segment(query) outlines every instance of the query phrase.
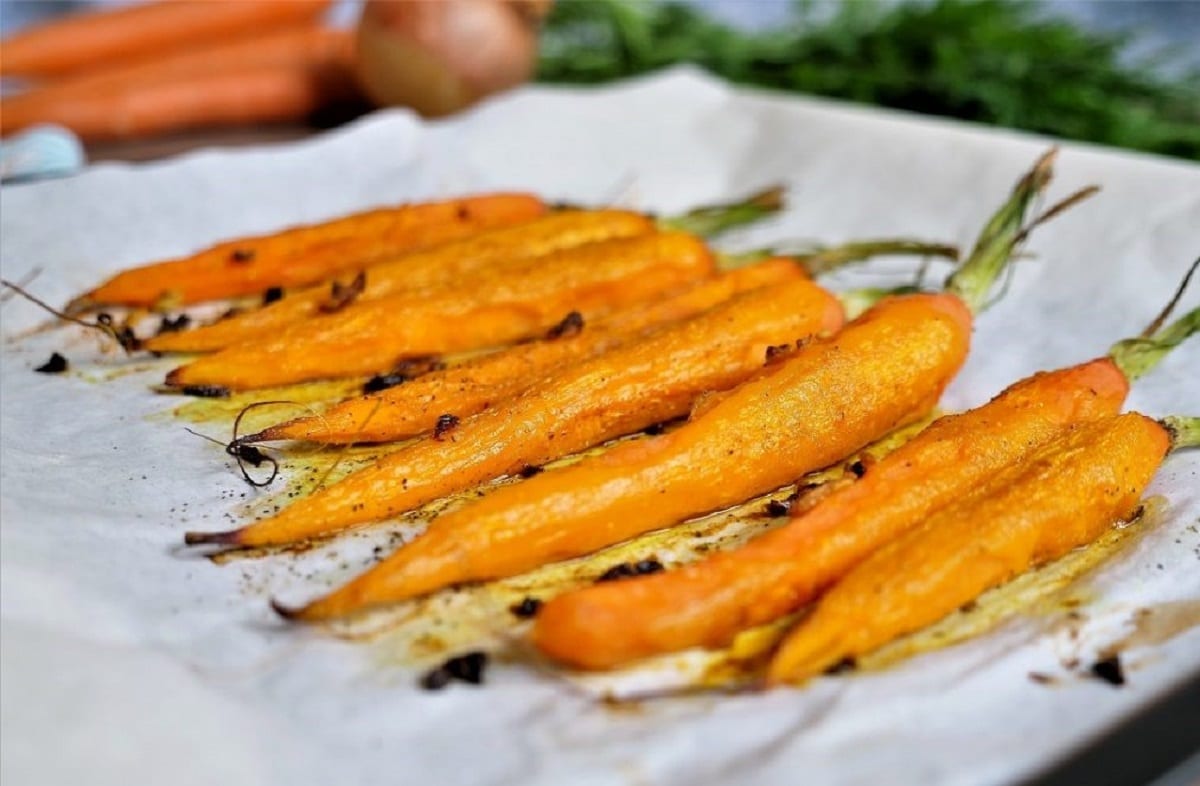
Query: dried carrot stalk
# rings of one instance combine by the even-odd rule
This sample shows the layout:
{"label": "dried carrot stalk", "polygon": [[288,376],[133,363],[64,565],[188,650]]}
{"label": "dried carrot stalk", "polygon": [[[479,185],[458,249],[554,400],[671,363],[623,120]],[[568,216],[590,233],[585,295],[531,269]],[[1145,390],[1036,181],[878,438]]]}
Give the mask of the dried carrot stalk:
{"label": "dried carrot stalk", "polygon": [[690,320],[668,326],[642,339],[565,369],[518,396],[462,422],[450,430],[407,446],[316,494],[296,502],[277,515],[228,534],[190,537],[191,542],[216,542],[243,545],[281,544],[335,532],[358,524],[383,519],[452,492],[565,455],[686,413],[698,397],[707,391],[728,388],[760,371],[768,347],[839,328],[843,316],[835,296],[804,279],[744,293]]}
{"label": "dried carrot stalk", "polygon": [[314,21],[330,6],[329,0],[242,0],[221,3],[174,0],[170,2],[154,2],[122,8],[79,13],[30,27],[3,40],[3,76],[55,76],[158,53],[177,51],[190,45],[221,40],[228,37],[262,31],[271,27]]}
{"label": "dried carrot stalk", "polygon": [[171,371],[166,380],[172,386],[212,385],[241,390],[325,378],[347,377],[385,372],[405,358],[500,345],[544,333],[571,310],[589,318],[684,287],[714,274],[713,258],[701,240],[682,233],[661,233],[642,237],[597,243],[528,261],[526,267],[480,277],[471,289],[428,295],[399,295],[352,305],[341,312],[313,318],[259,341],[236,345]]}
{"label": "dried carrot stalk", "polygon": [[934,622],[990,588],[1095,539],[1118,520],[1128,518],[1172,445],[1171,433],[1155,420],[1133,413],[1080,424],[995,481],[991,492],[946,509],[866,559],[836,584],[819,602],[815,611],[788,636],[768,667],[769,683],[801,682],[842,660],[869,652],[895,638]]}
{"label": "dried carrot stalk", "polygon": [[303,440],[336,444],[399,440],[432,430],[441,416],[449,413],[463,420],[531,387],[548,374],[574,362],[593,357],[662,324],[689,318],[742,292],[804,278],[804,271],[790,259],[769,259],[722,275],[653,304],[640,304],[590,324],[583,324],[575,335],[520,344],[454,367],[430,373],[379,393],[353,398],[331,407],[319,415],[295,419],[238,439],[243,444],[280,440]]}
{"label": "dried carrot stalk", "polygon": [[[762,377],[738,386],[675,433],[619,447],[607,454],[503,489],[436,520],[425,534],[343,588],[300,609],[280,609],[287,616],[313,621],[407,598],[459,582],[508,576],[553,561],[583,554],[698,513],[717,509],[783,485],[800,474],[832,463],[900,425],[929,411],[966,358],[972,319],[965,301],[983,302],[975,288],[988,288],[1004,268],[993,260],[1007,258],[1022,229],[1025,209],[1049,180],[1052,156],[1045,156],[1021,182],[986,230],[970,261],[947,284],[959,294],[923,294],[885,299],[831,338],[807,344]],[[981,264],[992,271],[991,277],[973,273]]]}
{"label": "dried carrot stalk", "polygon": [[[480,274],[522,267],[531,258],[599,241],[648,235],[655,231],[652,220],[627,210],[559,211],[530,221],[478,233],[415,252],[396,255],[367,267],[365,286],[356,299],[360,302],[403,293],[423,292],[432,289],[461,288],[463,282]],[[146,349],[161,352],[200,352],[220,349],[237,343],[264,337],[319,314],[330,299],[331,286],[323,284],[291,293],[273,304],[193,330],[166,334],[146,340]],[[346,259],[342,246],[326,245],[314,252],[306,250],[297,264],[310,265],[324,257]],[[380,255],[373,253],[365,259]]]}
{"label": "dried carrot stalk", "polygon": [[538,198],[525,194],[491,194],[444,201],[411,204],[363,212],[316,224],[297,227],[272,234],[226,241],[189,257],[165,261],[124,271],[69,304],[68,312],[77,313],[106,303],[150,307],[165,297],[181,304],[258,293],[275,286],[288,287],[313,283],[343,271],[357,269],[367,259],[419,249],[495,227],[510,225],[538,217],[546,208]]}

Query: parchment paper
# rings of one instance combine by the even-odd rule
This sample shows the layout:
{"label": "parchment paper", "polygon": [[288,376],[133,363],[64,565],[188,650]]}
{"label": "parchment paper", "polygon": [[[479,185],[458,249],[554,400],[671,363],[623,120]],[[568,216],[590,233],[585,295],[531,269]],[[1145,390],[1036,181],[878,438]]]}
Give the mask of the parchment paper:
{"label": "parchment paper", "polygon": [[[267,595],[310,596],[340,575],[290,572],[283,557],[269,571],[245,564],[217,566],[177,549],[184,529],[220,526],[247,490],[214,447],[159,414],[176,403],[149,392],[165,367],[102,355],[93,339],[68,329],[12,341],[17,332],[44,321],[39,311],[16,299],[3,304],[1,535],[4,783],[316,784],[321,783],[536,784],[1003,783],[1035,772],[1200,668],[1200,630],[1126,653],[1129,684],[1120,690],[1063,668],[1065,651],[1084,659],[1127,632],[1137,608],[1200,597],[1200,459],[1171,457],[1150,489],[1170,504],[1127,549],[1087,577],[1087,598],[1075,636],[1023,614],[980,638],[849,679],[824,677],[803,690],[655,701],[626,712],[603,707],[577,685],[520,664],[494,665],[485,688],[421,692],[410,669],[380,663],[370,647],[280,625],[266,606]],[[121,267],[188,252],[229,235],[263,231],[382,203],[501,188],[531,189],[555,198],[670,210],[733,196],[777,180],[789,185],[792,208],[778,220],[733,239],[744,248],[782,239],[827,241],[900,234],[967,242],[1047,140],[819,101],[737,91],[690,70],[675,70],[648,80],[593,91],[528,88],[448,123],[423,124],[404,112],[383,112],[313,141],[268,149],[201,152],[156,165],[99,165],[72,179],[0,189],[3,276],[16,280],[41,267],[30,288],[58,304]],[[1065,144],[1052,197],[1093,181],[1105,187],[1099,198],[1037,231],[1007,295],[978,321],[972,358],[944,400],[950,409],[975,405],[1022,375],[1100,355],[1113,340],[1136,333],[1160,307],[1200,248],[1200,167],[1174,161]],[[1129,405],[1152,414],[1200,412],[1200,341],[1194,341],[1136,386]],[[912,264],[887,262],[833,279],[844,287],[902,280]],[[84,372],[57,378],[30,371],[57,348]],[[135,370],[103,383],[89,381],[115,365]],[[1030,670],[1057,675],[1054,686],[1030,681]]]}

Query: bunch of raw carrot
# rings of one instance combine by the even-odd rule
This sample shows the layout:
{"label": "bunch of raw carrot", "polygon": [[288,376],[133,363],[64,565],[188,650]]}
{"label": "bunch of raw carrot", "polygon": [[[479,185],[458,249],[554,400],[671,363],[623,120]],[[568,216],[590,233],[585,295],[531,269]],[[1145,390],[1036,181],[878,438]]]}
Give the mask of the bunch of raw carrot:
{"label": "bunch of raw carrot", "polygon": [[[374,375],[368,394],[231,441],[234,456],[268,442],[296,440],[337,444],[410,440],[374,463],[266,518],[230,532],[188,532],[187,543],[241,547],[285,545],[371,524],[505,475],[522,478],[435,519],[426,532],[347,585],[300,607],[275,607],[292,620],[323,621],[467,582],[502,578],[577,556],[785,487],[807,473],[838,463],[894,430],[927,417],[967,357],[972,324],[1033,227],[1079,200],[1077,194],[1035,217],[1031,208],[1051,180],[1052,152],[1022,177],[941,291],[886,295],[852,320],[838,297],[814,283],[808,273],[880,252],[951,253],[944,247],[897,240],[856,244],[807,258],[736,259],[712,252],[699,235],[757,219],[779,207],[776,193],[660,220],[628,211],[551,208],[532,195],[501,194],[383,209],[261,237],[233,240],[189,257],[126,271],[77,299],[67,310],[73,317],[102,306],[160,307],[271,293],[270,302],[207,326],[149,337],[143,346],[157,352],[210,352],[168,374],[167,385],[210,394],[328,377]],[[793,505],[791,520],[746,544],[675,570],[573,590],[544,604],[531,630],[532,640],[545,655],[580,668],[612,668],[663,652],[725,645],[739,632],[817,604],[782,644],[767,670],[770,682],[796,682],[941,618],[985,590],[1091,540],[1132,511],[1169,449],[1196,443],[1196,422],[1119,414],[1130,383],[1200,327],[1200,310],[1163,328],[1170,306],[1141,337],[1117,344],[1104,358],[1023,380],[978,409],[936,420],[919,435],[824,496]],[[541,471],[547,462],[686,416],[686,422],[666,433],[630,441],[569,466]],[[446,353],[485,348],[489,353],[446,367],[439,359]]]}
{"label": "bunch of raw carrot", "polygon": [[0,100],[0,131],[5,135],[42,122],[66,125],[86,141],[142,137],[192,128],[297,121],[336,104],[359,101],[353,74],[351,31],[329,28],[321,22],[331,0],[239,0],[235,2],[212,2],[205,0],[164,0],[117,9],[81,14],[19,32],[0,43],[2,76],[25,81],[28,89]]}

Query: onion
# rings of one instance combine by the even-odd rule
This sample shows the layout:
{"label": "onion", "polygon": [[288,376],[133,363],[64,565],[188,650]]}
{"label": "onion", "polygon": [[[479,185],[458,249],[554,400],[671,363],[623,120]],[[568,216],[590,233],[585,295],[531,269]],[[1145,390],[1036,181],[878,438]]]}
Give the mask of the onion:
{"label": "onion", "polygon": [[519,85],[532,75],[536,60],[538,23],[551,4],[546,0],[366,0],[357,30],[357,71],[363,89],[376,104],[411,107],[425,116],[438,116],[457,111],[490,94]]}

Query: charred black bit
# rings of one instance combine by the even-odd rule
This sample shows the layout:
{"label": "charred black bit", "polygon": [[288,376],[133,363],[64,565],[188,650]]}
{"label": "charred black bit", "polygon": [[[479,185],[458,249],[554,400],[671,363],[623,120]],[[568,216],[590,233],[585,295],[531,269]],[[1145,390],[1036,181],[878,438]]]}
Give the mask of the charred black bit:
{"label": "charred black bit", "polygon": [[474,685],[482,684],[485,670],[487,665],[488,657],[486,653],[481,651],[473,651],[449,659],[436,669],[444,672],[449,678]]}
{"label": "charred black bit", "polygon": [[1113,654],[1091,664],[1090,673],[1096,678],[1102,680],[1114,686],[1123,686],[1126,682],[1122,665],[1119,654]]}
{"label": "charred black bit", "polygon": [[519,618],[526,619],[536,616],[542,605],[543,601],[537,598],[527,596],[520,602],[511,606],[510,611],[513,615]]}
{"label": "charred black bit", "polygon": [[792,344],[784,343],[786,344],[771,345],[766,348],[765,355],[765,362],[769,364],[781,358],[790,352],[793,348]]}
{"label": "charred black bit", "polygon": [[664,571],[664,566],[656,559],[652,558],[632,563],[621,563],[610,568],[597,578],[596,582],[603,582],[612,581],[644,575],[648,575]]}
{"label": "charred black bit", "polygon": [[231,251],[230,260],[235,263],[244,264],[252,262],[256,258],[256,253],[254,249],[246,248],[238,248]]}
{"label": "charred black bit", "polygon": [[267,305],[281,300],[284,296],[284,291],[282,287],[278,286],[274,286],[265,290],[262,300],[262,305]]}
{"label": "charred black bit", "polygon": [[135,351],[141,348],[141,340],[136,337],[131,327],[127,323],[118,327],[110,314],[102,312],[96,316],[96,326],[110,334],[127,353]]}
{"label": "charred black bit", "polygon": [[320,311],[324,313],[334,313],[343,309],[352,304],[365,288],[366,284],[366,272],[361,270],[349,284],[343,284],[336,280],[331,284],[330,299],[320,305]]}
{"label": "charred black bit", "polygon": [[979,606],[975,600],[970,600],[963,604],[959,607],[959,611],[963,613],[968,613],[973,611]]}
{"label": "charred black bit", "polygon": [[787,515],[791,506],[788,501],[772,500],[765,505],[765,512],[772,517],[779,517]]}
{"label": "charred black bit", "polygon": [[440,690],[446,687],[453,678],[442,665],[425,673],[419,681],[420,687],[426,690]]}
{"label": "charred black bit", "polygon": [[435,439],[440,439],[453,430],[459,425],[460,419],[456,416],[452,414],[443,414],[438,417],[435,427],[433,435]]}
{"label": "charred black bit", "polygon": [[231,307],[221,314],[216,321],[222,321],[234,318],[242,313],[242,309],[235,307]]}
{"label": "charred black bit", "polygon": [[241,459],[252,466],[257,468],[265,462],[271,459],[258,448],[254,446],[245,444],[235,444],[230,446],[230,453],[236,457]]}
{"label": "charred black bit", "polygon": [[825,670],[825,674],[830,675],[835,675],[852,672],[857,669],[857,660],[852,656],[846,656]]}
{"label": "charred black bit", "polygon": [[363,386],[363,392],[368,394],[385,390],[399,385],[409,380],[408,376],[404,374],[395,372],[376,375],[370,378]]}
{"label": "charred black bit", "polygon": [[663,434],[666,428],[666,424],[661,422],[650,425],[644,429],[643,433],[649,436],[655,436]]}
{"label": "charred black bit", "polygon": [[230,396],[230,390],[226,387],[215,385],[192,385],[181,387],[180,392],[185,395],[208,398],[225,398]]}
{"label": "charred black bit", "polygon": [[44,364],[35,368],[35,372],[47,374],[55,374],[64,372],[68,370],[68,362],[66,358],[58,352],[54,352]]}
{"label": "charred black bit", "polygon": [[866,465],[861,459],[853,461],[848,467],[848,470],[858,478],[862,478],[866,473]]}
{"label": "charred black bit", "polygon": [[190,326],[192,321],[190,316],[184,312],[175,317],[163,316],[155,335],[160,335],[167,333],[178,332],[184,330]]}
{"label": "charred black bit", "polygon": [[535,476],[545,471],[542,467],[534,465],[526,465],[518,473],[521,478],[527,479]]}
{"label": "charred black bit", "polygon": [[571,311],[556,325],[547,332],[545,338],[548,340],[555,340],[563,338],[569,338],[579,334],[583,329],[585,324],[582,314],[577,311]]}
{"label": "charred black bit", "polygon": [[394,372],[405,375],[409,380],[425,374],[446,369],[446,364],[436,356],[422,356],[407,359],[402,361],[395,367]]}

